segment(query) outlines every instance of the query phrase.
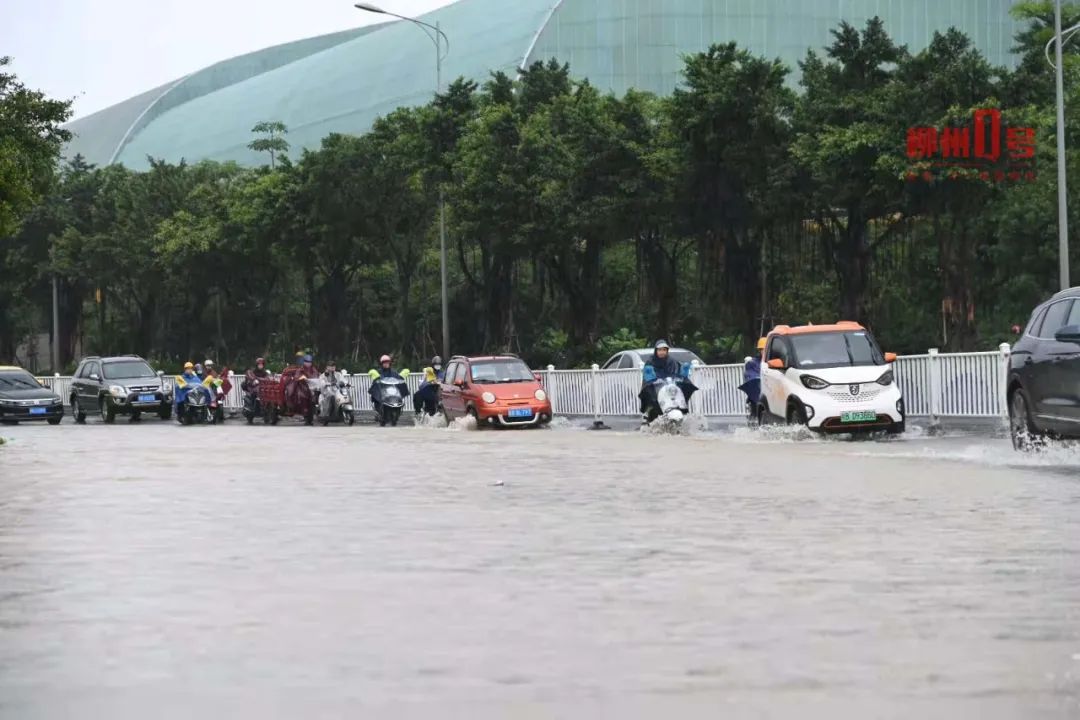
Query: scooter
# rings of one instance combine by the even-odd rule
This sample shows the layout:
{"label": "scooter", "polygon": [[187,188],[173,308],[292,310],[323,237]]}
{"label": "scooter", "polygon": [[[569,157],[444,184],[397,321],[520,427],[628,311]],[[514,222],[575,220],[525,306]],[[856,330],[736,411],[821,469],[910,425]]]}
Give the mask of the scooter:
{"label": "scooter", "polygon": [[177,419],[181,425],[204,424],[216,424],[217,402],[210,389],[202,385],[194,385],[185,389],[185,392],[177,407]]}
{"label": "scooter", "polygon": [[349,426],[354,425],[355,417],[351,396],[345,391],[352,386],[342,381],[334,385],[321,380],[318,390],[318,409],[319,421],[324,427],[331,422],[340,421]]}
{"label": "scooter", "polygon": [[657,418],[666,424],[675,428],[681,425],[684,419],[689,413],[689,406],[679,380],[673,376],[654,380],[652,384],[656,392],[656,403],[658,411]]}
{"label": "scooter", "polygon": [[376,419],[384,428],[388,423],[392,426],[396,426],[400,417],[408,390],[405,380],[400,378],[388,377],[380,377],[372,382],[372,398]]}
{"label": "scooter", "polygon": [[244,394],[243,416],[247,419],[249,425],[254,423],[255,418],[259,417],[263,417],[263,407],[258,392],[258,388],[260,381],[257,377],[245,391]]}

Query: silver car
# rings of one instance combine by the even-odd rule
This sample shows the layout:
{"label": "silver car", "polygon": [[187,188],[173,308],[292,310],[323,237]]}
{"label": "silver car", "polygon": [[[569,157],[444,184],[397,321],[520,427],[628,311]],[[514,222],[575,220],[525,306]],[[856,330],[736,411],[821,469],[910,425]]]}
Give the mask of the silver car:
{"label": "silver car", "polygon": [[[623,351],[612,356],[601,368],[606,370],[615,369],[635,369],[640,370],[646,362],[652,358],[654,352],[653,348],[640,349]],[[701,358],[691,351],[683,348],[672,348],[669,352],[670,356],[681,364],[692,363],[703,365]]]}

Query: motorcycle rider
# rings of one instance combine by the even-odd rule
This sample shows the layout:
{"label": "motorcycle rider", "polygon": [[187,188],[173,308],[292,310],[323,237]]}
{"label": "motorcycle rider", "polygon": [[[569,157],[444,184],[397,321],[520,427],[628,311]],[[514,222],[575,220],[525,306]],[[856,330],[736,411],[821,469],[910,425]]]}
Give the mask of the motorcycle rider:
{"label": "motorcycle rider", "polygon": [[389,354],[385,354],[380,357],[378,370],[373,369],[368,374],[372,378],[373,382],[369,389],[369,395],[371,398],[373,408],[377,411],[379,410],[379,404],[375,399],[375,381],[381,378],[393,378],[402,380],[405,378],[392,368],[392,358]]}
{"label": "motorcycle rider", "polygon": [[434,371],[437,382],[444,382],[444,374],[442,360],[443,359],[437,355],[432,358],[431,367]]}
{"label": "motorcycle rider", "polygon": [[262,356],[255,359],[255,367],[247,369],[245,373],[245,378],[242,382],[241,387],[244,392],[250,394],[255,394],[260,381],[271,377],[271,372],[267,369],[265,360]]}
{"label": "motorcycle rider", "polygon": [[654,345],[654,352],[652,358],[642,367],[643,379],[642,387],[639,395],[644,423],[649,423],[658,415],[658,405],[654,381],[669,378],[677,378],[687,403],[696,388],[689,380],[690,364],[681,364],[670,356],[670,346],[665,339],[658,339]]}
{"label": "motorcycle rider", "polygon": [[322,374],[322,378],[328,386],[337,386],[340,384],[344,384],[344,378],[342,374],[336,370],[336,363],[334,360],[330,360],[326,363],[324,371]]}
{"label": "motorcycle rider", "polygon": [[[424,379],[414,395],[414,411],[417,416],[423,411],[429,416],[433,416],[437,413],[439,394],[439,379],[435,367],[426,367],[424,371]],[[434,360],[438,360],[437,356]]]}
{"label": "motorcycle rider", "polygon": [[766,338],[762,337],[757,342],[756,348],[757,352],[747,360],[744,367],[743,383],[738,387],[747,395],[748,409],[748,414],[752,414],[758,402],[760,395],[760,384],[761,360],[766,344]]}
{"label": "motorcycle rider", "polygon": [[190,360],[184,364],[182,374],[175,377],[175,381],[174,385],[175,389],[174,396],[175,413],[178,420],[182,425],[183,419],[183,411],[187,396],[191,389],[202,384],[202,380],[196,372],[195,366]]}
{"label": "motorcycle rider", "polygon": [[347,386],[343,374],[336,370],[336,362],[330,359],[326,364],[323,372],[320,377],[325,384],[325,391],[321,393],[318,400],[320,408],[320,415],[324,417],[329,416],[332,410],[334,394],[333,388],[343,388]]}

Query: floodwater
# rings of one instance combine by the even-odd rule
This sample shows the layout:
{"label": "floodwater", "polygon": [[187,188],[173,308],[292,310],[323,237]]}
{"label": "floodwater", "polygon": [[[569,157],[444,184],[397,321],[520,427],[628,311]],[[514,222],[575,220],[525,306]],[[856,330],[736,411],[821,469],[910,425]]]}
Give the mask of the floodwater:
{"label": "floodwater", "polygon": [[1015,456],[1004,439],[908,437],[894,442],[800,441],[789,433],[711,433],[677,437],[573,429],[502,432],[423,428],[244,426],[182,428],[157,421],[77,426],[0,426],[0,595],[0,718],[731,718],[1080,718],[1080,451],[1060,450],[1029,458]]}

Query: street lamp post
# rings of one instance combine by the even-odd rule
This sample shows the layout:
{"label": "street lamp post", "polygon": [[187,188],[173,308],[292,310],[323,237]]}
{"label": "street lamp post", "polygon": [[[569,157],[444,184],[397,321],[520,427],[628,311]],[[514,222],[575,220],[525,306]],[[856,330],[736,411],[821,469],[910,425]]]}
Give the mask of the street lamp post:
{"label": "street lamp post", "polygon": [[1066,190],[1066,168],[1064,114],[1063,75],[1061,24],[1061,0],[1055,0],[1055,25],[1056,93],[1056,102],[1058,174],[1059,266],[1060,284],[1062,291],[1070,287],[1069,271],[1068,228]]}
{"label": "street lamp post", "polygon": [[[442,354],[447,360],[450,356],[448,296],[447,262],[444,190],[440,182],[439,193],[439,225],[442,327]],[[436,94],[441,93],[442,87],[442,62],[444,58],[442,41],[445,41],[447,56],[449,52],[449,39],[441,29],[438,20],[435,26],[417,19],[397,14],[368,3],[357,3],[353,5],[359,10],[393,17],[410,22],[419,27],[434,42],[436,51]]]}
{"label": "street lamp post", "polygon": [[[1063,32],[1061,26],[1061,0],[1055,0],[1054,17],[1055,34],[1047,44],[1044,53],[1055,70],[1056,100],[1056,118],[1058,214],[1059,246],[1059,280],[1062,291],[1070,287],[1068,233],[1066,171],[1064,113],[1063,72],[1063,44],[1080,30],[1080,23],[1069,28]],[[1049,47],[1052,43],[1055,47],[1055,61],[1049,60]]]}

